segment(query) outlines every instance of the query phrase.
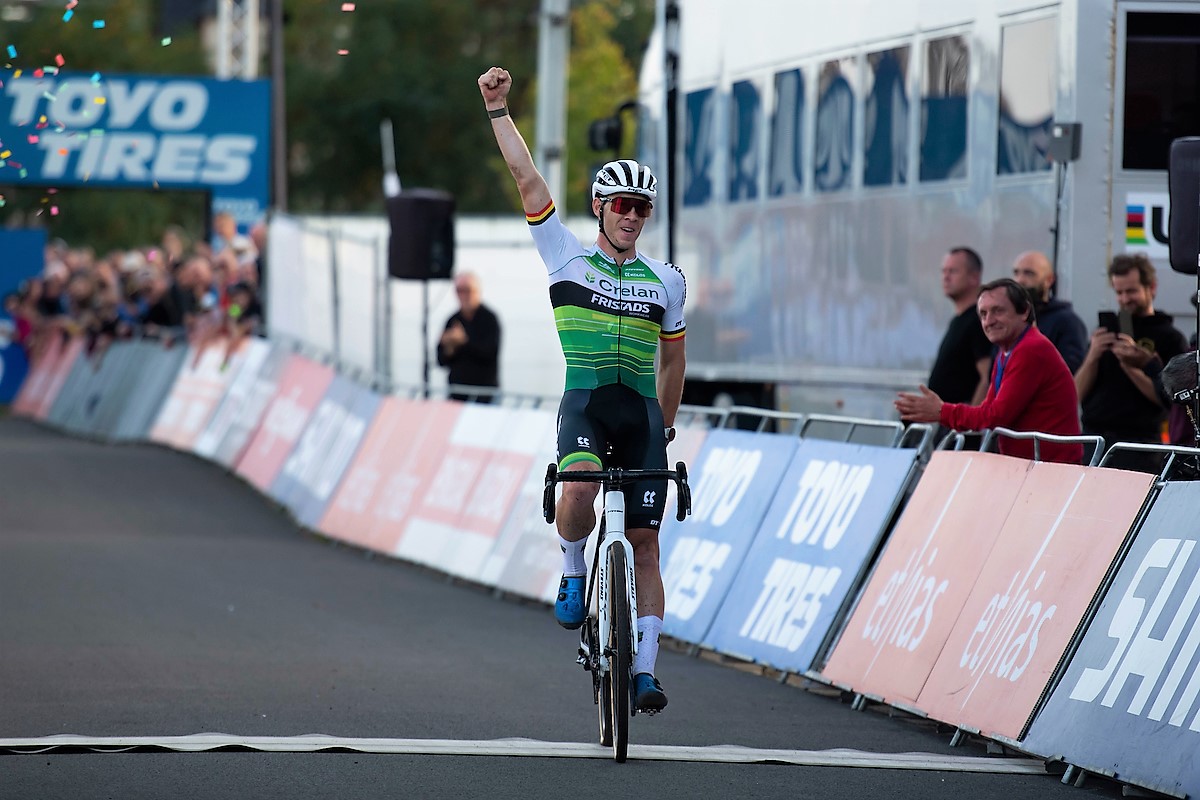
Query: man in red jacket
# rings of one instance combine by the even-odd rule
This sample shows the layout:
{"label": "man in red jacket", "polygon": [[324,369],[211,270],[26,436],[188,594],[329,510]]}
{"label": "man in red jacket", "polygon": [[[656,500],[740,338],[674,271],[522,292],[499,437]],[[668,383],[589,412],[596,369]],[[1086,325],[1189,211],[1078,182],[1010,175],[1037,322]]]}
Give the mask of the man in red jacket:
{"label": "man in red jacket", "polygon": [[[900,393],[894,403],[904,421],[937,422],[955,430],[964,431],[1003,427],[1018,431],[1032,431],[1062,435],[1081,435],[1077,396],[1072,374],[1056,348],[1036,327],[1031,299],[1024,288],[1014,280],[1005,278],[981,286],[977,307],[985,335],[998,348],[986,396],[979,406],[944,402],[924,385],[920,386],[920,394]],[[1082,445],[1044,442],[1039,446],[1042,460],[1079,464],[1083,455]],[[1033,458],[1033,441],[1000,438],[1000,453],[1027,458]]]}

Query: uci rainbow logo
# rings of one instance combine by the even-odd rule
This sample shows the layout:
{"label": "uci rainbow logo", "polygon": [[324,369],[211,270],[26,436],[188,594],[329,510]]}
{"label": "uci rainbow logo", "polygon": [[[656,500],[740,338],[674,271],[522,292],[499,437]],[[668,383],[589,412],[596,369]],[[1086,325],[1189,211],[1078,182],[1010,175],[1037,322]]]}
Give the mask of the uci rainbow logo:
{"label": "uci rainbow logo", "polygon": [[1148,244],[1145,228],[1145,205],[1126,204],[1126,245],[1134,244],[1143,245]]}

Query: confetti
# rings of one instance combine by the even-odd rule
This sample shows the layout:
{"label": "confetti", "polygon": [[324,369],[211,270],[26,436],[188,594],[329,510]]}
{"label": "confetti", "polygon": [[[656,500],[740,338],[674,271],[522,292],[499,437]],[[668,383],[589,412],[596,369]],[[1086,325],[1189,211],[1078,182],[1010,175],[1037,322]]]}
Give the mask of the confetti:
{"label": "confetti", "polygon": [[14,71],[14,79],[19,78],[24,70],[18,69]]}
{"label": "confetti", "polygon": [[37,144],[39,140],[39,136],[35,134],[30,134],[27,138],[29,144]]}
{"label": "confetti", "polygon": [[94,72],[90,79],[93,84],[97,84],[101,81],[101,76],[99,72]]}
{"label": "confetti", "polygon": [[55,58],[55,62],[58,67],[62,67],[65,63],[64,57],[60,54],[56,54]]}
{"label": "confetti", "polygon": [[44,70],[38,67],[33,74],[35,78],[42,78],[44,75]]}
{"label": "confetti", "polygon": [[70,10],[74,8],[78,3],[78,0],[69,0],[71,1],[67,4],[66,9]]}
{"label": "confetti", "polygon": [[169,46],[172,42],[172,37],[164,37],[161,41],[161,45],[165,47],[165,46]]}
{"label": "confetti", "polygon": [[74,10],[69,9],[64,12],[63,18],[63,22],[69,22],[72,18],[74,14]]}
{"label": "confetti", "polygon": [[11,151],[9,150],[3,150],[5,151],[0,151],[0,158],[6,159],[11,155]]}
{"label": "confetti", "polygon": [[105,20],[94,20],[91,26],[95,29],[101,29],[105,27]]}
{"label": "confetti", "polygon": [[102,96],[96,96],[93,103],[101,105],[106,104],[106,97]]}
{"label": "confetti", "polygon": [[349,50],[347,49],[340,49],[336,52],[340,56],[345,56],[349,54]]}
{"label": "confetti", "polygon": [[7,48],[7,52],[9,57],[15,59],[18,54],[15,46],[10,44]]}
{"label": "confetti", "polygon": [[57,216],[59,212],[59,207],[57,206],[51,206],[50,208],[50,212],[52,216]]}
{"label": "confetti", "polygon": [[355,10],[355,3],[351,2],[344,2],[341,7],[342,12],[351,12]]}
{"label": "confetti", "polygon": [[0,207],[1,207],[5,206],[6,202],[6,201],[3,195],[0,195]]}

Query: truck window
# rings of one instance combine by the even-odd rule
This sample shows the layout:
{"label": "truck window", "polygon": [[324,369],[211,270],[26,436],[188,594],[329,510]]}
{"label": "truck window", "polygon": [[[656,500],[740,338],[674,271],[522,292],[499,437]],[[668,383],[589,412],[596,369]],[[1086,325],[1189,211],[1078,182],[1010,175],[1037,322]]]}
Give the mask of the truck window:
{"label": "truck window", "polygon": [[1007,25],[1002,30],[997,173],[1003,175],[1049,170],[1052,166],[1047,154],[1052,125],[1056,86],[1057,25],[1054,17]]}
{"label": "truck window", "polygon": [[848,189],[851,183],[851,166],[853,155],[853,128],[856,85],[856,64],[853,57],[825,62],[821,68],[816,123],[814,163],[814,185],[817,190],[827,192]]}
{"label": "truck window", "polygon": [[1129,170],[1167,170],[1170,141],[1181,136],[1200,135],[1200,110],[1197,99],[1200,88],[1200,15],[1184,13],[1129,12],[1126,26],[1122,167]]}
{"label": "truck window", "polygon": [[865,186],[903,185],[907,179],[909,102],[907,87],[910,48],[908,46],[867,54],[867,84],[865,88],[863,182]]}
{"label": "truck window", "polygon": [[967,177],[966,153],[968,118],[968,100],[970,55],[966,36],[956,35],[930,40],[925,44],[925,65],[922,89],[922,108],[920,154],[920,181],[936,181]]}
{"label": "truck window", "polygon": [[729,161],[730,170],[728,199],[733,202],[758,198],[760,150],[761,100],[759,89],[753,81],[735,82],[732,87],[732,98]]}
{"label": "truck window", "polygon": [[775,101],[771,132],[771,149],[768,190],[771,196],[799,193],[803,187],[802,155],[805,94],[804,74],[799,68],[776,73],[775,78]]}

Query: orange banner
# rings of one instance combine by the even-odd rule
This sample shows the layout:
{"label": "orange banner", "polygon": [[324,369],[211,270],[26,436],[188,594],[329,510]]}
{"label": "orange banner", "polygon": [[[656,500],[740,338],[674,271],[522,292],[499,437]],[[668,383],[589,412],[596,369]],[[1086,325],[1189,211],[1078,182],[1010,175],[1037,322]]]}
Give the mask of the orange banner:
{"label": "orange banner", "polygon": [[983,569],[975,583],[944,649],[916,703],[935,719],[1014,739],[1019,738],[1052,674],[1135,519],[1154,479],[1147,474],[1052,463],[1035,463],[1029,473]]}
{"label": "orange banner", "polygon": [[1032,461],[988,453],[936,451],[896,525],[852,616],[821,673],[837,684],[891,702],[912,705],[919,696],[998,537]]}

